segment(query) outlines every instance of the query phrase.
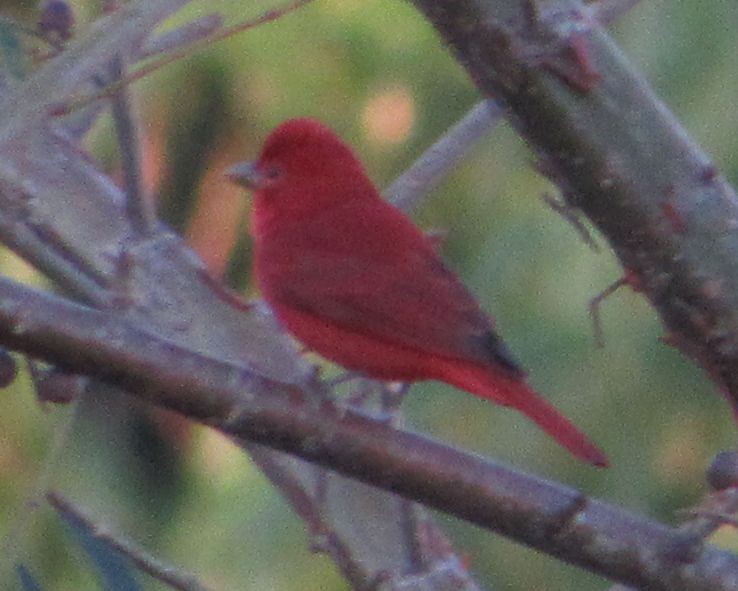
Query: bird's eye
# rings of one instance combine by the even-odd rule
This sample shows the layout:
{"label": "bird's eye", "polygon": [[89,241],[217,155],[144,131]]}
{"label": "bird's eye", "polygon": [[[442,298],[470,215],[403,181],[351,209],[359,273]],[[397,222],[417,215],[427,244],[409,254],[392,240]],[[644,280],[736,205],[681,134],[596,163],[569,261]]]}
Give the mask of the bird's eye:
{"label": "bird's eye", "polygon": [[282,173],[281,168],[275,165],[270,165],[272,166],[267,167],[264,173],[267,180],[272,181],[276,180],[281,177]]}

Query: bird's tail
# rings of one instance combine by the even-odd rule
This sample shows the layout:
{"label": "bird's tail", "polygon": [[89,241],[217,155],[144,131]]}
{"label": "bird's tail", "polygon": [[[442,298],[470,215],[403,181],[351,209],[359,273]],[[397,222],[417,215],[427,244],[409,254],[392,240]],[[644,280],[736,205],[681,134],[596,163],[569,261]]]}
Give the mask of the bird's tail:
{"label": "bird's tail", "polygon": [[608,467],[608,461],[604,453],[550,403],[528,385],[523,378],[511,377],[493,369],[464,364],[463,367],[455,367],[452,375],[443,376],[445,381],[468,391],[480,397],[505,406],[509,406],[516,409],[525,415],[572,454],[583,461],[599,467]]}

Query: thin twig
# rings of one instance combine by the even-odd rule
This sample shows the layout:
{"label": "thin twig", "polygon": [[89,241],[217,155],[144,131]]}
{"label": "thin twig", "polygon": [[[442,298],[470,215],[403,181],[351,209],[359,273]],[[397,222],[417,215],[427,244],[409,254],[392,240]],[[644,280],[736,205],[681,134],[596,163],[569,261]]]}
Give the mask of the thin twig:
{"label": "thin twig", "polygon": [[24,203],[25,196],[9,198],[4,194],[0,194],[0,243],[18,253],[31,264],[42,272],[66,293],[84,302],[102,306],[108,299],[105,289],[100,285],[99,278],[87,268],[80,264],[78,258],[73,257],[56,242],[28,222],[29,214],[24,211],[20,216],[16,212],[18,203]]}
{"label": "thin twig", "polygon": [[590,316],[592,321],[595,343],[598,348],[603,348],[605,344],[604,341],[604,333],[601,320],[600,311],[601,304],[611,295],[617,291],[621,287],[627,283],[626,277],[621,277],[603,290],[591,299],[589,305]]}
{"label": "thin twig", "polygon": [[572,226],[579,235],[583,242],[594,252],[599,253],[600,248],[591,233],[573,207],[569,204],[555,197],[549,193],[544,192],[541,197],[546,204]]}
{"label": "thin twig", "polygon": [[385,196],[399,208],[407,211],[418,205],[424,196],[466,155],[468,151],[498,123],[504,114],[503,109],[492,99],[482,101],[476,105],[457,123],[429,148],[398,178],[384,191]]}
{"label": "thin twig", "polygon": [[210,591],[195,576],[163,562],[121,535],[113,533],[109,528],[96,522],[81,509],[60,493],[52,491],[45,496],[54,509],[66,518],[79,522],[93,535],[119,553],[127,557],[142,571],[147,573],[156,579],[180,591]]}
{"label": "thin twig", "polygon": [[[361,589],[366,578],[368,569],[359,556],[353,553],[351,547],[342,540],[340,535],[331,528],[330,522],[324,519],[322,503],[323,499],[319,492],[312,494],[305,488],[304,483],[299,479],[295,470],[291,470],[284,459],[269,449],[258,445],[246,444],[241,440],[233,438],[233,442],[245,449],[259,468],[269,480],[277,486],[280,493],[290,505],[292,509],[302,520],[310,536],[310,544],[313,551],[326,553],[330,556],[349,583],[355,589]],[[316,487],[327,486],[328,479],[335,476],[330,472],[315,466],[311,466],[317,479]]]}
{"label": "thin twig", "polygon": [[194,53],[239,33],[276,20],[287,14],[295,11],[314,0],[293,0],[279,8],[271,9],[252,19],[247,20],[232,26],[224,28],[217,32],[149,63],[132,72],[123,78],[98,92],[70,102],[64,108],[59,110],[59,115],[73,111],[97,100],[108,98],[116,94],[122,87],[127,86],[147,76],[160,69]]}
{"label": "thin twig", "polygon": [[[141,238],[149,236],[153,233],[157,225],[156,214],[153,201],[146,196],[142,181],[140,143],[137,119],[128,86],[119,86],[113,97],[112,104],[112,111],[120,152],[126,197],[126,209],[132,229]],[[112,60],[113,80],[118,81],[124,78],[125,72],[124,63],[122,57],[118,56]]]}
{"label": "thin twig", "polygon": [[166,53],[174,51],[210,36],[223,26],[222,16],[218,14],[209,14],[187,23],[176,29],[165,32],[147,41],[139,54],[139,59],[148,59]]}

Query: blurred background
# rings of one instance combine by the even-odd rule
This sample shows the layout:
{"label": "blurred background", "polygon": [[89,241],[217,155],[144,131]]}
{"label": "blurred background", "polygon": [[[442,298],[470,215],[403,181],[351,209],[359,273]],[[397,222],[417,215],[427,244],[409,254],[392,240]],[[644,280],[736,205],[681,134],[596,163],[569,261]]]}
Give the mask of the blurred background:
{"label": "blurred background", "polygon": [[[578,463],[516,413],[492,406],[444,385],[416,385],[405,404],[407,426],[461,447],[487,455],[670,524],[707,491],[703,473],[716,452],[734,445],[736,430],[729,408],[702,372],[661,341],[663,332],[655,313],[641,297],[624,287],[604,302],[601,312],[606,348],[595,347],[587,303],[621,274],[605,242],[597,254],[540,197],[556,189],[533,170],[531,153],[504,122],[489,134],[413,215],[421,226],[448,231],[443,253],[497,320],[499,330],[531,376],[531,381],[608,452],[613,467],[596,471]],[[203,50],[135,84],[144,135],[146,184],[159,199],[161,216],[186,237],[212,270],[249,295],[255,295],[249,275],[248,197],[224,181],[221,172],[234,161],[255,157],[267,132],[286,118],[306,115],[322,119],[354,146],[379,186],[386,186],[481,97],[430,27],[409,3],[392,0],[317,0],[296,13]],[[256,468],[234,447],[217,434],[167,416],[142,412],[121,424],[112,409],[85,412],[55,468],[52,483],[163,558],[191,570],[216,589],[339,590],[348,588],[327,557],[311,553],[303,526]],[[731,180],[738,172],[736,120],[738,5],[731,1],[707,0],[703,2],[643,2],[612,27],[617,42]],[[4,393],[0,424],[0,533],[8,533],[37,482],[54,427],[69,410],[36,402],[26,372]],[[482,585],[499,590],[607,589],[608,582],[457,521],[438,516]],[[51,590],[96,588],[83,554],[69,544],[53,513],[45,509],[35,514],[21,555]],[[273,2],[195,1],[166,25],[172,27],[216,11],[231,23],[257,15]],[[114,176],[120,165],[109,118],[104,118],[89,137],[88,147]],[[32,26],[36,17],[34,2],[3,0],[0,13]],[[0,273],[43,284],[42,279],[10,253],[2,252]],[[79,32],[100,12],[99,2],[73,1]],[[726,528],[714,535],[714,542],[738,550],[736,533]],[[8,579],[0,588],[19,588]],[[146,580],[146,589],[165,588]]]}

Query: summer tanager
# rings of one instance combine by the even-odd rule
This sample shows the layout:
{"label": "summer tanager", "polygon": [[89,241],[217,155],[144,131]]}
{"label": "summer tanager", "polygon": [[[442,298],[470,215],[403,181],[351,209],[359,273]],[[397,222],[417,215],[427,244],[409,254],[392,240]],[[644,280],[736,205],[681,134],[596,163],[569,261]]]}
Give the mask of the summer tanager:
{"label": "summer tanager", "polygon": [[525,375],[493,329],[493,324],[458,278],[440,259],[431,241],[401,211],[383,200],[352,150],[328,128],[313,119],[291,119],[271,132],[256,163],[241,163],[228,170],[228,178],[254,191],[252,231],[255,243],[254,270],[261,293],[285,328],[308,348],[346,368],[376,379],[409,382],[438,379],[483,398],[519,410],[579,459],[598,466],[607,466],[606,456],[548,402],[526,384]]}

